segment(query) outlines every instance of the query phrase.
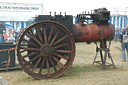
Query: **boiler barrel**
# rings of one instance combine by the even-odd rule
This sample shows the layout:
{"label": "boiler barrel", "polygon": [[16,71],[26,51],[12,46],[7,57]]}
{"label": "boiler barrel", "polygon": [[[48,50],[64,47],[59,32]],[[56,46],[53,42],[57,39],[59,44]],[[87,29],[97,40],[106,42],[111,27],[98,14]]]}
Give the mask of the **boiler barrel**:
{"label": "boiler barrel", "polygon": [[74,39],[75,37],[75,42],[87,42],[88,43],[97,41],[101,41],[102,39],[105,40],[112,40],[113,39],[115,34],[115,30],[112,24],[111,23],[107,24],[101,24],[97,25],[93,23],[91,24],[87,24],[83,25],[83,26],[79,24],[75,24],[74,27],[75,35]]}

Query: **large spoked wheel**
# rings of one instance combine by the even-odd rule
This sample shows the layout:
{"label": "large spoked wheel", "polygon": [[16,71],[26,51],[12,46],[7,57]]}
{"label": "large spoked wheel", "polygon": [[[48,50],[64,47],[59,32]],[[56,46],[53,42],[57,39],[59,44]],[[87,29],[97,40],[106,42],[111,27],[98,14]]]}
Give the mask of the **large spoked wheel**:
{"label": "large spoked wheel", "polygon": [[19,62],[22,67],[27,74],[37,79],[45,79],[56,78],[60,76],[66,72],[72,64],[75,56],[75,45],[74,40],[72,36],[67,29],[63,26],[57,23],[49,21],[42,21],[29,26],[30,27],[26,27],[21,33],[18,40],[17,45],[17,54]]}

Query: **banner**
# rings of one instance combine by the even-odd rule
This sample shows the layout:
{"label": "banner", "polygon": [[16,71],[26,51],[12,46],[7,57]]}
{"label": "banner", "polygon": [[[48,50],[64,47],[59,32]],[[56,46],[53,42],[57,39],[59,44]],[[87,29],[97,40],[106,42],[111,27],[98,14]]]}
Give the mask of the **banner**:
{"label": "banner", "polygon": [[41,4],[33,4],[19,3],[0,3],[0,21],[27,21],[32,18],[36,16],[44,14],[43,13],[43,5]]}

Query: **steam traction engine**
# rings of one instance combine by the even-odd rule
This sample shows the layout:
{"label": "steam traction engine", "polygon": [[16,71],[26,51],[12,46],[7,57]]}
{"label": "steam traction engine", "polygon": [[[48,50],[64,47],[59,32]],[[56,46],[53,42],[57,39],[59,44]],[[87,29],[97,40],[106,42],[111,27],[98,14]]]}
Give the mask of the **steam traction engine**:
{"label": "steam traction engine", "polygon": [[[89,44],[89,43],[94,42],[96,43],[96,56],[95,56],[93,64],[98,62],[102,64],[104,70],[105,66],[107,54],[110,59],[111,59],[113,67],[114,66],[115,67],[110,54],[109,49],[111,42],[111,41],[114,37],[114,32],[115,32],[113,27],[112,24],[108,23],[108,22],[110,18],[110,12],[109,10],[108,12],[106,8],[103,8],[99,9],[95,9],[93,13],[89,14],[84,13],[77,15],[77,24],[73,24],[73,16],[64,14],[66,15],[62,16],[60,12],[60,15],[56,15],[56,12],[54,16],[48,15],[40,15],[35,19],[36,23],[31,25],[27,27],[20,33],[17,44],[17,54],[19,62],[25,72],[29,75],[35,78],[40,79],[45,79],[56,78],[60,76],[66,72],[70,67],[72,64],[74,60],[75,54],[75,42],[85,42]],[[101,61],[96,61],[96,58],[99,51],[101,56]],[[87,20],[92,20],[92,21],[91,25],[86,22]],[[97,45],[96,41],[100,42],[100,46]],[[105,51],[105,56],[102,55],[102,51]],[[106,41],[109,41],[109,45],[106,44]]]}

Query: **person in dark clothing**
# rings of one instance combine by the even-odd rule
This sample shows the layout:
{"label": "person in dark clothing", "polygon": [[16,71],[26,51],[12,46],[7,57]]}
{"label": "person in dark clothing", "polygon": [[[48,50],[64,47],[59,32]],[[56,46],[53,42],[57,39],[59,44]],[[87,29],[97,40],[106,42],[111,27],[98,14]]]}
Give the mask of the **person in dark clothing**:
{"label": "person in dark clothing", "polygon": [[15,28],[13,31],[14,34],[15,42],[16,43],[19,33],[15,31]]}
{"label": "person in dark clothing", "polygon": [[126,57],[125,50],[126,48],[127,56],[128,58],[128,43],[123,43],[123,35],[127,34],[128,36],[128,33],[125,28],[122,28],[121,32],[122,30],[122,33],[120,35],[119,40],[121,43],[122,53],[123,61],[127,62],[126,61]]}

